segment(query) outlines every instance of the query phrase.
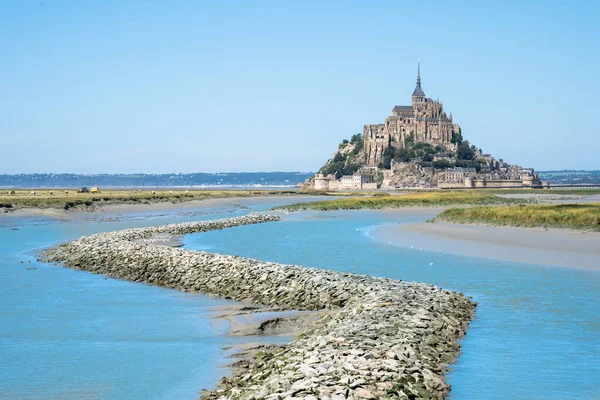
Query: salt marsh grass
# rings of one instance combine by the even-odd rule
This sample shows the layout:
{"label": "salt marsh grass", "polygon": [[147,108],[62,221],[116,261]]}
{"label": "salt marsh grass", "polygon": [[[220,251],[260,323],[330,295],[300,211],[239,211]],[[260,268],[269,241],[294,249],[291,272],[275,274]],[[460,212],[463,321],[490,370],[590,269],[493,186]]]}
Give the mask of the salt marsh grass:
{"label": "salt marsh grass", "polygon": [[581,229],[586,229],[600,231],[600,203],[588,203],[584,204],[531,205],[523,206],[482,207],[462,208],[453,208],[445,211],[436,217],[435,221],[443,221],[463,223],[484,223],[494,225],[502,225],[532,227],[547,227]]}

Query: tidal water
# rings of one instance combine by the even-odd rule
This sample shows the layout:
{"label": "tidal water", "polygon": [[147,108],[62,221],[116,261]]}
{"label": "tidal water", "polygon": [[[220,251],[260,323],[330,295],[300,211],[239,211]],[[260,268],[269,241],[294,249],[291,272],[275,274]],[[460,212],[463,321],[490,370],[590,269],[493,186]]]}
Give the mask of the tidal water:
{"label": "tidal water", "polygon": [[[96,275],[36,262],[34,254],[43,248],[99,231],[247,214],[251,209],[266,210],[274,203],[252,201],[242,207],[207,208],[194,212],[141,213],[71,221],[36,218],[0,218],[0,399],[195,399],[203,387],[213,387],[226,370],[223,347],[240,343],[258,341],[262,338],[236,338],[225,335],[227,327],[211,319],[211,307],[234,304],[228,301],[161,288],[108,279]],[[462,344],[463,353],[447,378],[452,386],[451,399],[595,399],[600,397],[600,272],[487,260],[420,251],[416,243],[413,249],[395,247],[372,239],[369,233],[374,227],[392,223],[414,222],[428,217],[400,218],[388,212],[291,213],[281,222],[248,226],[186,236],[185,247],[287,263],[431,283],[470,295],[479,303],[477,314]],[[273,342],[282,338],[265,338]]]}
{"label": "tidal water", "polygon": [[0,220],[0,399],[195,399],[202,388],[212,388],[227,371],[223,366],[232,361],[224,358],[223,347],[252,342],[278,343],[287,338],[227,337],[228,324],[213,319],[215,307],[236,304],[230,301],[151,286],[109,279],[88,273],[36,262],[35,254],[44,248],[96,232],[201,219],[208,219],[247,214],[248,208],[235,206],[215,207],[196,210],[148,212],[94,216],[81,220],[61,221],[48,218],[18,218],[2,216]]}
{"label": "tidal water", "polygon": [[504,399],[600,399],[600,271],[595,271],[497,261],[421,251],[418,243],[410,244],[414,249],[394,246],[374,240],[369,233],[378,226],[394,223],[423,221],[431,216],[411,217],[394,217],[394,213],[369,211],[350,212],[289,214],[283,222],[241,227],[228,230],[189,235],[185,241],[186,247],[271,261],[428,283],[464,293],[478,302],[476,316],[462,342],[462,353],[447,378],[452,387],[450,400]]}

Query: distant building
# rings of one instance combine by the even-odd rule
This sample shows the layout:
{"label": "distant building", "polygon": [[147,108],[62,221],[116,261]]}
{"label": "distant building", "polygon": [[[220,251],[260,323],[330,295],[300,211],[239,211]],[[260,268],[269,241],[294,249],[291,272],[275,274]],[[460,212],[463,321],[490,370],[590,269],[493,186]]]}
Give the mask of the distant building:
{"label": "distant building", "polygon": [[377,124],[365,125],[363,130],[366,166],[378,166],[382,160],[385,149],[390,146],[398,148],[405,148],[405,142],[410,138],[415,142],[428,143],[434,145],[442,145],[446,147],[455,147],[452,143],[452,138],[460,133],[460,125],[453,123],[452,114],[448,116],[444,110],[441,102],[426,97],[421,86],[420,65],[418,66],[417,83],[412,95],[412,105],[395,106],[392,111],[393,115],[387,118],[383,124]]}
{"label": "distant building", "polygon": [[317,174],[314,178],[314,188],[317,190],[377,190],[377,184],[374,175],[367,173],[362,173],[360,171],[352,175],[346,175],[337,180],[334,175],[329,175]]}
{"label": "distant building", "polygon": [[446,169],[445,176],[445,181],[456,182],[464,182],[465,178],[472,177],[476,174],[476,169],[472,168],[465,168],[457,167],[455,168],[450,168]]}
{"label": "distant building", "polygon": [[320,173],[315,175],[314,180],[314,188],[317,190],[330,190],[330,181],[335,180],[335,177],[332,175],[325,176],[325,175]]}

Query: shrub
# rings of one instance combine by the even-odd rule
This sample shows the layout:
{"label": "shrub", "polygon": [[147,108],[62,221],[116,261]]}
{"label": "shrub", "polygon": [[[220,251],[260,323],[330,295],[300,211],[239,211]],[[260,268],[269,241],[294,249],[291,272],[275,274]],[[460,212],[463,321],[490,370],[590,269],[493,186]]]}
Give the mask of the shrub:
{"label": "shrub", "polygon": [[468,141],[464,141],[458,146],[457,153],[457,158],[461,160],[473,160],[475,153]]}
{"label": "shrub", "polygon": [[363,138],[361,133],[358,133],[354,135],[353,134],[350,140],[351,143],[355,143],[363,141]]}
{"label": "shrub", "polygon": [[452,165],[449,161],[444,159],[440,159],[433,162],[432,165],[435,168],[439,169],[443,169],[450,168]]}
{"label": "shrub", "polygon": [[403,162],[408,162],[417,157],[417,154],[411,149],[398,149],[393,160]]}
{"label": "shrub", "polygon": [[393,146],[389,146],[384,150],[383,155],[382,162],[380,163],[381,167],[382,168],[386,169],[390,169],[391,167],[391,160],[395,158],[396,150]]}

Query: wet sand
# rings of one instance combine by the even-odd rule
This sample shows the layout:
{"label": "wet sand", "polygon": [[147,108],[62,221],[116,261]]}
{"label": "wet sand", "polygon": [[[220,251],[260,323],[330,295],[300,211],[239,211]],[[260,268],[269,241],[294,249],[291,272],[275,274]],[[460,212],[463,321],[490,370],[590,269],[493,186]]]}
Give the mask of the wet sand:
{"label": "wet sand", "polygon": [[226,322],[228,325],[228,335],[235,336],[287,336],[292,337],[313,328],[318,325],[324,315],[335,313],[330,310],[308,311],[295,311],[276,309],[272,309],[264,306],[246,303],[239,305],[216,307],[212,308],[212,316],[215,326],[221,326]]}
{"label": "wet sand", "polygon": [[120,214],[144,212],[171,212],[178,211],[182,212],[215,207],[241,207],[268,202],[277,202],[288,201],[295,202],[315,201],[335,198],[328,196],[304,196],[282,195],[277,196],[237,197],[220,198],[200,200],[195,200],[183,202],[159,202],[147,204],[129,204],[131,203],[100,205],[89,211],[78,209],[65,210],[57,208],[25,208],[19,209],[5,213],[0,212],[0,218],[5,217],[23,217],[40,216],[63,220],[88,219],[91,217],[99,217],[108,214]]}
{"label": "wet sand", "polygon": [[561,229],[502,227],[468,224],[457,224],[441,222],[427,223],[418,223],[391,225],[375,229],[371,234],[375,239],[395,245],[417,249],[482,258],[537,264],[600,270],[600,232],[590,232]]}

